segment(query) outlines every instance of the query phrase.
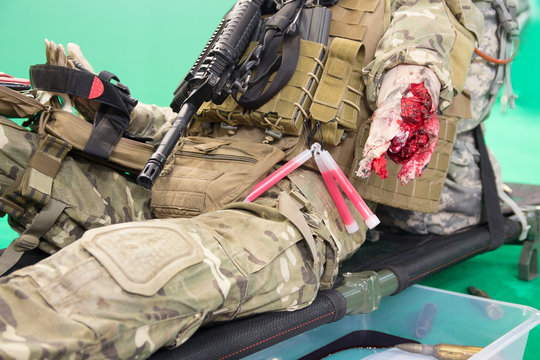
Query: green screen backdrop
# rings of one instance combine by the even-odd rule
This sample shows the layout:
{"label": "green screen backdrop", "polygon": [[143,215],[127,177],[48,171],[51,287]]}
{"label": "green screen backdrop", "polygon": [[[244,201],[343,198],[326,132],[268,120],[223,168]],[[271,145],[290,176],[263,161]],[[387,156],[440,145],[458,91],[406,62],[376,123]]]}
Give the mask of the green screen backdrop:
{"label": "green screen backdrop", "polygon": [[[46,2],[0,0],[0,12],[3,26],[0,35],[0,70],[16,77],[28,77],[28,66],[45,62],[44,38],[66,45],[69,41],[77,43],[96,71],[107,70],[117,75],[121,81],[129,86],[133,96],[142,102],[168,106],[175,87],[189,69],[204,46],[223,15],[236,2],[232,0],[181,1],[173,0],[144,1],[140,0],[96,0],[84,2],[57,0]],[[540,185],[540,163],[537,149],[540,142],[540,103],[538,95],[540,55],[536,41],[540,32],[539,0],[531,0],[531,17],[522,34],[520,51],[513,65],[514,88],[519,95],[516,108],[503,114],[495,107],[486,125],[487,143],[500,161],[505,181]],[[467,286],[474,285],[486,291],[496,299],[540,308],[540,280],[525,282],[516,279],[520,246],[505,245],[499,250],[478,256],[428,279],[422,284],[465,293]],[[540,328],[531,331],[524,359],[537,359],[540,352]],[[6,246],[16,235],[3,219],[0,223],[0,247]]]}

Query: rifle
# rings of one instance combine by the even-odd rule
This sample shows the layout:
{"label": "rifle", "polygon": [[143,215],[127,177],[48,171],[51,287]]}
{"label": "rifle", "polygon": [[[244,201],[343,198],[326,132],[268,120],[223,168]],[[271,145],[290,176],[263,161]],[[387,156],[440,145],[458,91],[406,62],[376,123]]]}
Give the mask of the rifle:
{"label": "rifle", "polygon": [[172,109],[178,113],[176,118],[158,146],[137,178],[137,182],[145,188],[151,188],[162,170],[166,162],[188,125],[192,117],[204,102],[210,101],[220,105],[234,89],[244,91],[250,76],[251,69],[256,65],[256,60],[245,62],[240,65],[238,63],[254,34],[260,26],[261,20],[261,8],[266,0],[239,0],[225,16],[214,33],[191,69],[175,91],[175,95],[171,105]]}

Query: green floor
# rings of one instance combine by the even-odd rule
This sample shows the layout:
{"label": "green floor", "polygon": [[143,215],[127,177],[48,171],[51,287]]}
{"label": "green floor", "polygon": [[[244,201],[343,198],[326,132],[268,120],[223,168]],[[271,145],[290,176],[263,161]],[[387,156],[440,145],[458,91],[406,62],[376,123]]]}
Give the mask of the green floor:
{"label": "green floor", "polygon": [[[219,19],[234,0],[179,1],[167,0],[152,2],[133,0],[78,2],[59,0],[52,2],[32,2],[0,0],[0,11],[4,31],[0,32],[1,55],[0,70],[18,77],[27,77],[29,65],[45,62],[43,39],[47,38],[58,43],[77,42],[96,71],[108,70],[117,74],[121,81],[129,85],[133,96],[143,102],[168,105],[174,88],[189,68],[206,42]],[[538,93],[540,56],[536,41],[540,33],[539,0],[533,0],[531,18],[523,32],[519,54],[513,66],[514,87],[519,96],[516,109],[501,115],[496,107],[487,124],[487,143],[500,160],[505,181],[540,185],[540,167],[536,150],[540,137],[540,103]],[[496,299],[531,306],[540,310],[540,279],[530,282],[517,280],[517,265],[521,247],[507,244],[494,252],[478,256],[430,278],[422,284],[463,293],[470,284],[484,290]],[[531,360],[540,358],[540,327],[531,331],[524,359]],[[6,246],[16,234],[2,221],[0,225],[0,246]]]}

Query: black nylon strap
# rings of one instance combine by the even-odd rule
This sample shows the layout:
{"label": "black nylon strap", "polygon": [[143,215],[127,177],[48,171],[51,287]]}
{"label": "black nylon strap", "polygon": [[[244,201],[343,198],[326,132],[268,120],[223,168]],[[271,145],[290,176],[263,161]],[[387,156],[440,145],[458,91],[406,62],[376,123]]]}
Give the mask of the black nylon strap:
{"label": "black nylon strap", "polygon": [[476,144],[480,154],[480,169],[483,192],[483,202],[485,207],[491,240],[489,250],[494,250],[503,244],[504,240],[504,220],[501,209],[493,169],[491,165],[481,126],[480,125],[475,128],[474,133]]}
{"label": "black nylon strap", "polygon": [[[261,61],[257,68],[256,76],[248,85],[248,90],[236,101],[245,109],[255,109],[261,107],[275,95],[285,86],[292,76],[296,68],[299,56],[300,46],[300,36],[297,28],[290,29],[291,25],[300,14],[296,12],[302,10],[297,7],[302,6],[303,2],[292,2],[287,4],[271,17],[267,24],[262,43],[263,49],[261,55]],[[267,84],[270,77],[273,73],[277,73],[269,87],[265,90]],[[282,44],[282,56],[278,56],[279,50]]]}
{"label": "black nylon strap", "polygon": [[117,144],[124,134],[125,130],[129,124],[129,115],[127,118],[125,114],[116,109],[106,105],[101,104],[96,114],[94,121],[94,127],[83,151],[91,155],[101,159],[108,159]]}
{"label": "black nylon strap", "polygon": [[97,75],[90,72],[52,65],[34,65],[30,67],[30,80],[33,88],[64,93],[71,95],[89,99],[94,82],[97,77],[103,86],[103,91],[101,95],[91,99],[118,109],[129,116],[129,112],[124,101],[121,96],[117,87],[110,82],[111,79],[119,80],[112,74],[105,71]]}
{"label": "black nylon strap", "polygon": [[[84,148],[84,152],[101,159],[108,159],[114,148],[123,135],[130,121],[129,115],[137,103],[130,96],[128,88],[121,84],[115,75],[104,70],[97,76],[90,72],[51,65],[35,65],[30,68],[30,79],[33,87],[50,91],[54,91],[97,101],[101,103],[93,120],[94,128]],[[111,80],[117,81],[117,85],[112,84]]]}
{"label": "black nylon strap", "polygon": [[296,68],[299,56],[300,40],[300,35],[285,38],[283,45],[283,55],[275,62],[271,68],[273,70],[279,66],[279,68],[272,82],[264,92],[263,91],[268,79],[271,75],[271,72],[266,75],[265,80],[267,81],[259,81],[255,87],[251,88],[239,99],[239,104],[246,109],[255,109],[260,107],[270,100],[274,96],[285,86],[292,76]]}
{"label": "black nylon strap", "polygon": [[[129,114],[132,110],[134,106],[130,101],[129,92],[126,87],[123,91],[119,91],[115,86],[115,94],[120,100],[125,109],[121,109],[117,107],[113,107],[106,103],[102,103],[97,110],[94,120],[94,128],[86,145],[85,144],[84,152],[96,157],[103,159],[108,159],[115,147],[122,137],[130,121]],[[102,71],[98,76],[105,83],[114,86],[109,81],[116,80],[119,84],[119,79],[113,74],[107,71]]]}

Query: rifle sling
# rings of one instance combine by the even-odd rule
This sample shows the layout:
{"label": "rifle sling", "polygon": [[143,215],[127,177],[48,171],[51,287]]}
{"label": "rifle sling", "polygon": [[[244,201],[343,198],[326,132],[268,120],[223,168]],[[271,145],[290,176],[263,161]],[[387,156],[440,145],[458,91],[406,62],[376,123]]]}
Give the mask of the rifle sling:
{"label": "rifle sling", "polygon": [[[296,2],[291,2],[284,6],[274,15],[269,20],[266,26],[262,43],[263,49],[261,55],[261,60],[257,68],[257,73],[255,79],[250,82],[247,90],[237,101],[244,109],[257,109],[266,103],[284,87],[293,75],[296,68],[299,57],[300,45],[300,35],[297,29],[288,34],[287,30],[295,17],[299,15],[296,11],[297,6]],[[272,74],[276,74],[268,88],[264,90]],[[279,51],[282,47],[282,55],[279,57]]]}

